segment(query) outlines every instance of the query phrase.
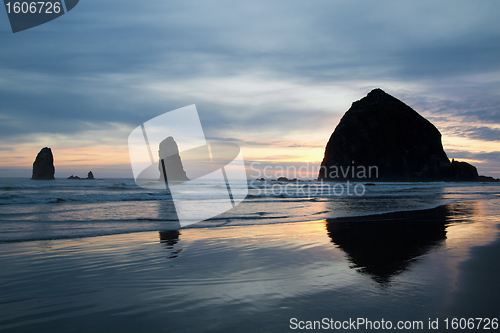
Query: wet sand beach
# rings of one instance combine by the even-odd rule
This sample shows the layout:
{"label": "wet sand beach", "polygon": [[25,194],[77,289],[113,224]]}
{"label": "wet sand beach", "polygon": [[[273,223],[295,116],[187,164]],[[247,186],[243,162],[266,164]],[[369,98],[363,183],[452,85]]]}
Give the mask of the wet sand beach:
{"label": "wet sand beach", "polygon": [[444,329],[444,320],[453,316],[468,317],[490,317],[499,315],[500,303],[494,295],[498,295],[499,270],[496,264],[499,253],[498,231],[500,210],[496,200],[446,205],[427,210],[281,224],[183,229],[179,231],[145,232],[62,240],[47,240],[0,244],[0,330],[7,332],[110,332],[282,332],[291,331],[292,321],[320,321],[324,318],[342,321],[359,318],[375,321],[422,321],[426,332],[429,318],[441,320],[439,330]]}

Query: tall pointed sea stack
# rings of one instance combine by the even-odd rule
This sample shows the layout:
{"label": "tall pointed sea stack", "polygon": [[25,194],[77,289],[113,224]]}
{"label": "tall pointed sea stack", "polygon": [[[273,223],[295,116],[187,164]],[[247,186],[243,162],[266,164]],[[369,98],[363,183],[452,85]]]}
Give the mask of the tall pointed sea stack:
{"label": "tall pointed sea stack", "polygon": [[179,153],[178,147],[173,137],[168,137],[162,141],[159,146],[159,163],[158,167],[160,172],[160,180],[164,181],[164,171],[167,175],[167,181],[189,181],[189,178],[186,176]]}
{"label": "tall pointed sea stack", "polygon": [[38,154],[33,164],[32,176],[31,180],[51,180],[55,179],[54,176],[55,172],[54,161],[51,149],[45,146]]}
{"label": "tall pointed sea stack", "polygon": [[392,181],[430,181],[453,180],[477,180],[478,175],[475,167],[464,162],[452,164],[443,149],[441,141],[441,134],[435,126],[406,104],[379,89],[374,89],[364,98],[353,103],[351,107],[344,115],[332,135],[326,147],[319,178],[327,180],[346,179],[357,179],[361,181],[371,175],[366,171],[372,166],[371,180]]}

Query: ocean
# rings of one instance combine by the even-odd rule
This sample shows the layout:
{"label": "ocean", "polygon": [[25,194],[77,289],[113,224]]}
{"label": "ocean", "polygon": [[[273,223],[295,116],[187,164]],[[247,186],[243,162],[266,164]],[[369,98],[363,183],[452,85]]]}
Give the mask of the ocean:
{"label": "ocean", "polygon": [[[0,184],[0,330],[16,332],[92,331],[161,332],[284,332],[321,324],[322,330],[338,321],[364,319],[374,321],[423,322],[425,332],[436,318],[442,331],[457,316],[486,318],[499,316],[500,302],[496,300],[498,272],[498,228],[500,224],[500,185],[493,183],[324,183],[316,181],[288,182],[238,182],[237,187],[249,187],[249,194],[243,202],[229,211],[202,222],[179,228],[169,193],[140,188],[130,179],[65,180],[41,181],[3,178]],[[212,186],[220,185],[208,183],[192,184],[193,198]],[[373,327],[361,326],[360,331],[371,331]]]}
{"label": "ocean", "polygon": [[[179,229],[170,203],[172,198],[168,192],[144,189],[136,186],[133,179],[68,180],[36,181],[27,179],[5,178],[0,180],[0,242],[13,242],[87,237],[137,232]],[[239,187],[249,186],[249,194],[245,201],[232,210],[203,222],[188,226],[192,228],[208,228],[222,226],[256,225],[295,222],[344,217],[433,208],[444,204],[475,200],[499,199],[500,186],[490,183],[378,183],[373,186],[362,183],[354,190],[355,182],[347,188],[346,183],[326,183],[315,181],[293,182],[268,182],[238,182]],[[222,185],[206,183],[194,183],[189,191],[193,192],[193,201],[203,189]]]}

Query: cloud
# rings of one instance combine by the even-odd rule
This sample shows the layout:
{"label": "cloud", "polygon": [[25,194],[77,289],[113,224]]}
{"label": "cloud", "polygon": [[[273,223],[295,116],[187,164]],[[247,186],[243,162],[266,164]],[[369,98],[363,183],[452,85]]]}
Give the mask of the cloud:
{"label": "cloud", "polygon": [[460,121],[466,124],[475,123],[492,124],[500,124],[500,79],[500,71],[497,71],[494,79],[488,75],[480,75],[480,80],[475,76],[470,77],[466,76],[455,82],[445,82],[438,80],[428,84],[427,88],[415,87],[414,91],[405,91],[398,97],[411,106],[416,110],[426,115],[426,118],[432,121],[445,123],[452,121]]}
{"label": "cloud", "polygon": [[471,153],[473,152],[454,150],[456,151],[447,151],[447,154],[450,159],[453,158],[459,161],[465,160],[477,167],[479,175],[491,176],[496,178],[500,178],[500,151],[487,152]]}
{"label": "cloud", "polygon": [[484,127],[462,126],[454,126],[452,127],[448,127],[443,130],[452,135],[459,136],[467,137],[473,139],[488,141],[500,141],[500,129],[496,128]]}
{"label": "cloud", "polygon": [[277,142],[262,142],[250,141],[246,141],[241,139],[235,138],[212,137],[206,137],[207,140],[221,141],[232,142],[237,143],[241,145],[262,146],[268,146],[277,144]]}
{"label": "cloud", "polygon": [[500,165],[500,151],[495,151],[497,152],[479,153],[471,154],[471,158],[472,157],[476,159],[499,163],[498,165],[497,163],[497,169],[499,164]]}
{"label": "cloud", "polygon": [[[473,138],[498,141],[498,132],[479,123],[500,124],[500,24],[497,15],[500,3],[486,0],[480,3],[448,1],[422,1],[403,4],[397,1],[368,2],[348,1],[281,1],[274,0],[245,2],[225,1],[191,1],[147,2],[86,0],[68,14],[42,26],[17,34],[2,34],[2,47],[0,52],[0,139],[2,143],[15,144],[38,141],[41,136],[69,138],[90,146],[103,143],[120,145],[126,142],[126,128],[133,128],[156,115],[196,103],[207,137],[234,138],[243,144],[261,146],[318,147],[325,144],[344,112],[373,88],[380,87],[430,117],[472,122],[471,127],[461,134]],[[0,22],[0,30],[9,31],[8,22]]]}

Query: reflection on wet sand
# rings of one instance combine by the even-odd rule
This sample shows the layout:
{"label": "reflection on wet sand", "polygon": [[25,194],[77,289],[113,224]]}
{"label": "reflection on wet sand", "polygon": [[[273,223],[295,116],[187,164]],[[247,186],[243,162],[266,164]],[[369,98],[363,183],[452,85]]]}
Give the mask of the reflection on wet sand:
{"label": "reflection on wet sand", "polygon": [[162,243],[166,249],[170,251],[170,253],[168,257],[170,259],[178,257],[179,253],[183,250],[181,249],[175,249],[174,247],[179,241],[180,231],[178,230],[167,230],[165,231],[159,231],[160,244],[161,243]]}
{"label": "reflection on wet sand", "polygon": [[340,218],[327,220],[326,227],[331,241],[347,254],[351,269],[355,268],[358,272],[369,275],[376,281],[384,285],[390,282],[392,277],[408,269],[413,261],[432,250],[442,246],[446,238],[446,228],[450,221],[458,222],[456,212],[467,215],[467,207],[453,206],[441,206],[436,208],[427,210],[390,213],[358,217]]}
{"label": "reflection on wet sand", "polygon": [[[466,259],[469,248],[479,241],[474,237],[465,237],[462,233],[471,236],[486,229],[486,225],[475,223],[482,221],[476,204],[471,202],[441,206],[426,210],[408,211],[353,217],[347,217],[323,220],[325,224],[305,223],[256,226],[241,226],[237,228],[204,228],[200,230],[182,229],[185,238],[183,247],[195,241],[210,242],[214,239],[219,239],[224,245],[237,239],[240,244],[242,235],[245,234],[245,242],[257,241],[259,245],[268,242],[289,244],[290,236],[300,230],[301,235],[300,239],[309,245],[323,243],[322,229],[326,226],[327,235],[336,248],[344,253],[350,268],[370,277],[381,285],[387,286],[398,275],[412,268],[412,264],[428,253],[438,250],[452,250],[447,257],[449,262],[445,264],[453,272],[460,262]],[[159,231],[160,242],[168,252],[167,259],[177,258],[182,250],[179,243],[181,233],[178,229]],[[159,216],[172,219],[173,203],[167,201],[158,206]],[[450,254],[456,252],[461,254],[457,256]],[[483,234],[482,237],[486,240],[490,239]]]}

